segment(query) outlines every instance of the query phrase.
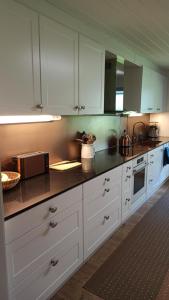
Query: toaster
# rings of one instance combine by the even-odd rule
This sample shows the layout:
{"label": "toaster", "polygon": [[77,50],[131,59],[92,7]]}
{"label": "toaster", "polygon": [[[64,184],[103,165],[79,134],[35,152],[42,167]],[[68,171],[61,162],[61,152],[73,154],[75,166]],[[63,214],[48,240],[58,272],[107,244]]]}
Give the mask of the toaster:
{"label": "toaster", "polygon": [[37,151],[39,152],[34,152],[21,154],[14,157],[13,158],[13,159],[15,170],[21,174],[21,179],[25,179],[41,174],[49,172],[49,153],[47,152]]}

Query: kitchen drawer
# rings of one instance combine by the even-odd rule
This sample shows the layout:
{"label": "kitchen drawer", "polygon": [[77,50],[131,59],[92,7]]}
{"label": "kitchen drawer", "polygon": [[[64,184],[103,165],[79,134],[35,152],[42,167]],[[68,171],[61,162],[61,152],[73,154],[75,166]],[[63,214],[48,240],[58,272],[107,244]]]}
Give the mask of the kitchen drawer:
{"label": "kitchen drawer", "polygon": [[161,159],[161,152],[163,152],[163,145],[149,152],[148,153],[148,162],[152,161],[155,162],[153,161],[157,162],[157,160]]}
{"label": "kitchen drawer", "polygon": [[70,207],[62,212],[58,213],[55,217],[50,220],[50,222],[46,222],[43,224],[35,228],[31,231],[6,246],[7,256],[7,262],[9,278],[9,283],[10,287],[15,287],[25,278],[29,276],[39,265],[39,258],[43,256],[54,247],[61,247],[58,245],[66,243],[67,238],[71,236],[77,236],[81,240],[82,230],[82,203],[76,203]]}
{"label": "kitchen drawer", "polygon": [[85,200],[84,203],[84,209],[87,219],[89,219],[96,215],[100,211],[104,209],[107,205],[113,201],[113,202],[118,201],[120,202],[121,201],[119,197],[121,187],[121,183],[119,179],[118,183],[117,181],[111,183],[111,184],[108,189],[107,186],[104,190],[103,188],[103,193],[97,197],[96,198],[92,198],[94,197]]}
{"label": "kitchen drawer", "polygon": [[122,171],[122,167],[120,166],[95,178],[83,184],[83,192],[84,200],[89,199],[96,198],[104,193],[105,189],[110,188],[117,183],[117,185],[119,181],[121,182]]}
{"label": "kitchen drawer", "polygon": [[40,257],[37,266],[34,270],[24,281],[20,282],[20,284],[17,288],[10,290],[10,300],[36,300],[34,299],[44,300],[48,299],[51,294],[55,292],[58,287],[70,276],[72,272],[76,270],[78,266],[82,263],[83,259],[82,240],[82,232],[81,234],[81,238],[74,233],[59,245],[53,248],[49,251],[42,257]]}
{"label": "kitchen drawer", "polygon": [[97,248],[115,229],[120,223],[121,221],[121,197],[119,197],[118,201],[116,201],[111,203],[95,216],[92,218],[88,220],[85,217],[84,228],[84,258],[86,259],[93,251],[97,249]]}
{"label": "kitchen drawer", "polygon": [[60,213],[64,210],[72,206],[75,202],[80,201],[82,201],[82,186],[79,186],[66,192],[51,199],[32,208],[27,211],[20,214],[6,221],[5,222],[5,239],[6,243],[8,243],[14,240],[28,232],[34,228],[45,222],[49,220],[58,213]]}

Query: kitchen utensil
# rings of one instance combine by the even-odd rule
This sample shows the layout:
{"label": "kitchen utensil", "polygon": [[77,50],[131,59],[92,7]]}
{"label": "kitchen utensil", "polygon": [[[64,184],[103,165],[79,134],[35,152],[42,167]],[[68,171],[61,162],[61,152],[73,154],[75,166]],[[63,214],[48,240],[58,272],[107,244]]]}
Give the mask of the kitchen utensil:
{"label": "kitchen utensil", "polygon": [[63,161],[61,162],[55,163],[50,165],[50,167],[49,165],[50,169],[53,169],[59,171],[64,171],[77,167],[81,166],[81,163],[76,161]]}

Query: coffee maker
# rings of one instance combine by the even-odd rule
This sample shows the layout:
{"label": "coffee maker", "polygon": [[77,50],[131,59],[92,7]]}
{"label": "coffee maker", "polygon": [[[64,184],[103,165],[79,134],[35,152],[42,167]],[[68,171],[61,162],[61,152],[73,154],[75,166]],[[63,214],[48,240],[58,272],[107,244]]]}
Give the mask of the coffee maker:
{"label": "coffee maker", "polygon": [[159,136],[159,129],[158,122],[150,122],[150,124],[148,128],[148,137],[151,138],[158,138]]}

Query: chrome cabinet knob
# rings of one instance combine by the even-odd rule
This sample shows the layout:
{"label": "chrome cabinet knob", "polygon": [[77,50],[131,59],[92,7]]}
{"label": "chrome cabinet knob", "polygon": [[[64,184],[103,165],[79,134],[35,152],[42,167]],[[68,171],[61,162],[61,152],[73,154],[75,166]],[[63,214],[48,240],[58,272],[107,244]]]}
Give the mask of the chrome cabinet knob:
{"label": "chrome cabinet knob", "polygon": [[49,224],[49,225],[51,228],[55,228],[58,224],[57,222],[51,221]]}
{"label": "chrome cabinet knob", "polygon": [[126,177],[129,179],[132,177],[129,175]]}
{"label": "chrome cabinet knob", "polygon": [[154,164],[154,161],[150,161],[150,164]]}
{"label": "chrome cabinet knob", "polygon": [[38,109],[43,109],[45,107],[41,104],[37,104],[36,107]]}
{"label": "chrome cabinet knob", "polygon": [[104,190],[106,191],[104,192],[108,192],[107,193],[111,190],[108,188]]}
{"label": "chrome cabinet knob", "polygon": [[78,108],[81,110],[85,110],[85,105],[82,105]]}
{"label": "chrome cabinet knob", "polygon": [[57,207],[49,207],[49,212],[54,213],[57,211]]}
{"label": "chrome cabinet knob", "polygon": [[130,202],[130,198],[126,198],[126,201]]}
{"label": "chrome cabinet knob", "polygon": [[149,107],[146,109],[150,111],[154,108]]}
{"label": "chrome cabinet knob", "polygon": [[153,179],[150,179],[149,182],[153,182]]}
{"label": "chrome cabinet knob", "polygon": [[108,177],[104,179],[106,180],[104,181],[109,182],[110,180],[110,178]]}
{"label": "chrome cabinet knob", "polygon": [[108,216],[104,216],[104,220],[108,221],[110,218],[109,214]]}
{"label": "chrome cabinet knob", "polygon": [[56,266],[58,264],[59,260],[51,259],[51,262],[50,263],[52,267]]}
{"label": "chrome cabinet knob", "polygon": [[131,168],[131,167],[127,167],[127,171],[132,169]]}
{"label": "chrome cabinet knob", "polygon": [[75,112],[76,111],[79,110],[79,106],[77,105],[75,106],[74,107]]}

